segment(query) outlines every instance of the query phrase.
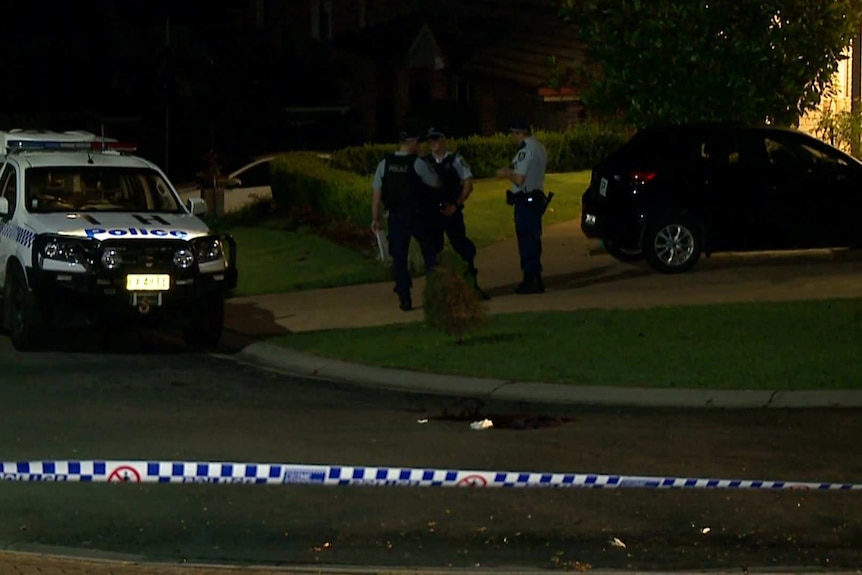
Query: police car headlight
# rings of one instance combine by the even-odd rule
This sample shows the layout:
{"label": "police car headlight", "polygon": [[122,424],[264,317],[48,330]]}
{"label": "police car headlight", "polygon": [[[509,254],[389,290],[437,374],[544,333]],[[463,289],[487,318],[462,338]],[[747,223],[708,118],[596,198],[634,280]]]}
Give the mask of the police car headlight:
{"label": "police car headlight", "polygon": [[72,263],[83,263],[84,259],[84,254],[80,251],[80,246],[73,242],[67,242],[57,238],[52,238],[42,245],[41,254],[43,258],[48,259],[62,261]]}
{"label": "police car headlight", "polygon": [[101,262],[105,268],[111,270],[115,269],[120,266],[122,262],[122,258],[121,254],[118,249],[110,248],[105,250],[101,258]]}
{"label": "police car headlight", "polygon": [[174,264],[178,267],[182,269],[187,269],[193,265],[194,261],[194,255],[192,251],[186,248],[181,248],[175,252],[173,259]]}
{"label": "police car headlight", "polygon": [[195,242],[195,250],[199,263],[205,263],[217,260],[223,258],[223,248],[221,240],[217,238],[203,238]]}
{"label": "police car headlight", "polygon": [[60,252],[60,247],[59,243],[55,240],[46,244],[43,248],[42,252],[44,256],[50,259],[55,259]]}

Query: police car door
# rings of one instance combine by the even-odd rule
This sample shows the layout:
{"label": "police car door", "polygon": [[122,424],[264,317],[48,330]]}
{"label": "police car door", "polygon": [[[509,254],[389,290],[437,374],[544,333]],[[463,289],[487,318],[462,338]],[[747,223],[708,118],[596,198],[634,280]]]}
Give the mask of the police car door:
{"label": "police car door", "polygon": [[6,267],[8,259],[14,252],[15,247],[14,238],[11,234],[11,220],[17,204],[17,171],[11,163],[3,161],[0,167],[0,207],[7,208],[0,211],[0,286],[5,286]]}

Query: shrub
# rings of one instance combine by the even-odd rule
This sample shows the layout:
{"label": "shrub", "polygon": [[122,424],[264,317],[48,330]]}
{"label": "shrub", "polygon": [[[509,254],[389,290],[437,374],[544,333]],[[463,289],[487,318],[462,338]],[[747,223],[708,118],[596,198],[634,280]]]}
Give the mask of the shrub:
{"label": "shrub", "polygon": [[358,146],[350,146],[333,152],[331,160],[333,167],[363,176],[372,176],[378,164],[385,154],[393,151],[397,148],[397,144],[365,144]]}
{"label": "shrub", "polygon": [[280,206],[288,206],[294,208],[307,208],[334,218],[348,220],[359,226],[366,227],[370,224],[371,214],[371,181],[352,172],[333,168],[326,159],[313,152],[290,152],[282,155],[271,163],[272,198]]}
{"label": "shrub", "polygon": [[276,212],[276,203],[270,198],[266,198],[252,195],[251,202],[238,210],[217,216],[211,212],[204,216],[204,220],[211,229],[217,232],[221,232],[232,228],[246,226],[254,226],[260,221],[269,217]]}
{"label": "shrub", "polygon": [[[546,147],[548,154],[548,173],[577,171],[591,168],[611,151],[624,143],[628,138],[627,132],[620,127],[584,123],[562,132],[551,132],[537,131],[536,136]],[[449,148],[463,154],[476,178],[492,177],[498,168],[510,164],[516,150],[515,142],[509,134],[497,134],[489,137],[471,136],[467,138],[449,140]],[[332,166],[363,176],[370,176],[385,154],[397,148],[397,144],[366,144],[361,146],[353,146],[336,151],[332,156]]]}
{"label": "shrub", "polygon": [[832,145],[844,151],[858,156],[862,147],[862,112],[847,110],[836,112],[832,110],[832,106],[830,105],[820,113],[814,129],[815,135]]}
{"label": "shrub", "polygon": [[462,343],[466,335],[484,325],[487,319],[485,306],[475,288],[472,280],[469,276],[467,264],[457,253],[447,247],[440,254],[438,263],[427,276],[423,298],[424,321],[430,326],[441,330],[446,334],[454,337],[456,344]]}

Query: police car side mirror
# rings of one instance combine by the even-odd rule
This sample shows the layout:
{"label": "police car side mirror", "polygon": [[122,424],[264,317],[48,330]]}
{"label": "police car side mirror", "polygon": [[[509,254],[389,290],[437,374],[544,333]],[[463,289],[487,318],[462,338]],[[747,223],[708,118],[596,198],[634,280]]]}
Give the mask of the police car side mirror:
{"label": "police car side mirror", "polygon": [[193,215],[198,216],[204,216],[207,212],[207,206],[205,201],[201,198],[189,198],[187,204],[189,210]]}
{"label": "police car side mirror", "polygon": [[0,216],[4,216],[9,215],[9,211],[10,207],[8,198],[2,197],[4,198],[0,198]]}

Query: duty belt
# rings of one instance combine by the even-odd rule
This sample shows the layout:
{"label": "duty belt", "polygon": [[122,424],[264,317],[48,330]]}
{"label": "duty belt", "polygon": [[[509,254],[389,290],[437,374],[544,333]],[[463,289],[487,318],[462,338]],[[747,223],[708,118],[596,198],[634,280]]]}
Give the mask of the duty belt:
{"label": "duty belt", "polygon": [[543,214],[554,195],[551,191],[546,197],[543,190],[536,190],[520,192],[513,192],[510,190],[506,191],[507,204],[512,205],[518,202],[538,203],[542,203],[542,212]]}
{"label": "duty belt", "polygon": [[511,190],[507,190],[507,203],[512,204],[519,201],[524,201],[528,202],[537,201],[545,201],[545,196],[543,190],[537,190],[518,192],[512,192]]}

